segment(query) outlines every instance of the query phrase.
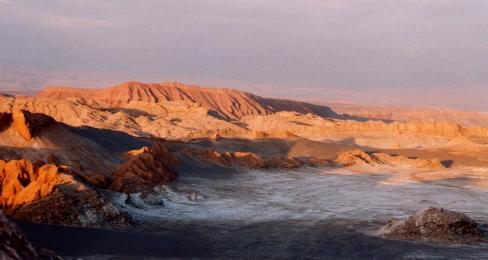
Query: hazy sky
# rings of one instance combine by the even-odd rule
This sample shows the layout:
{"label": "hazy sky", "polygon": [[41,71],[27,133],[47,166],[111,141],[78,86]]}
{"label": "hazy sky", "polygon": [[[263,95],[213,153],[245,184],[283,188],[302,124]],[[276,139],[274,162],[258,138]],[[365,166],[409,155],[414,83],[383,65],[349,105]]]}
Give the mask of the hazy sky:
{"label": "hazy sky", "polygon": [[468,109],[488,110],[488,1],[484,0],[303,0],[164,0],[158,1],[146,0],[40,1],[0,0],[0,90],[15,88],[36,88],[48,84],[101,86],[128,80],[153,81],[179,81],[201,85],[234,87],[269,96],[298,98],[319,101],[344,101],[401,105],[444,106]]}

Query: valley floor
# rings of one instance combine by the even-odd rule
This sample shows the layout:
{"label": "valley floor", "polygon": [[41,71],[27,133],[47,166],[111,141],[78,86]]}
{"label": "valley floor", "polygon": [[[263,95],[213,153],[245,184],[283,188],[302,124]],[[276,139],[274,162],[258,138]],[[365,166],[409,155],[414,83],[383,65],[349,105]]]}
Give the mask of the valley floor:
{"label": "valley floor", "polygon": [[[165,227],[147,227],[143,230],[118,230],[56,226],[50,226],[39,224],[21,224],[20,226],[34,245],[51,249],[62,255],[70,257],[83,257],[83,259],[155,259],[176,257],[182,258],[286,258],[292,259],[303,258],[338,259],[414,259],[418,258],[429,259],[486,259],[488,255],[488,245],[458,246],[387,240],[363,232],[380,228],[383,223],[334,219],[312,223],[301,221],[278,221],[249,224],[210,222],[166,223]],[[48,240],[45,233],[50,233]]]}
{"label": "valley floor", "polygon": [[[432,206],[444,207],[464,212],[482,224],[488,224],[486,201],[487,197],[485,181],[476,169],[463,169],[463,178],[454,178],[456,170],[450,169],[452,175],[444,178],[419,179],[419,176],[436,176],[436,172],[411,172],[407,169],[397,172],[390,172],[385,168],[383,173],[359,173],[342,169],[326,168],[312,168],[293,171],[248,171],[220,174],[197,170],[181,177],[173,184],[156,188],[149,198],[134,193],[130,199],[115,198],[116,203],[130,213],[139,224],[125,229],[80,228],[21,223],[21,227],[34,244],[54,250],[61,255],[91,259],[134,258],[166,258],[170,257],[187,258],[195,257],[224,258],[346,258],[374,259],[411,258],[445,259],[450,258],[479,259],[488,257],[488,244],[454,245],[386,240],[377,236],[377,232],[390,217],[403,218],[421,208]],[[156,197],[162,202],[154,203]],[[45,233],[51,234],[47,240]]]}

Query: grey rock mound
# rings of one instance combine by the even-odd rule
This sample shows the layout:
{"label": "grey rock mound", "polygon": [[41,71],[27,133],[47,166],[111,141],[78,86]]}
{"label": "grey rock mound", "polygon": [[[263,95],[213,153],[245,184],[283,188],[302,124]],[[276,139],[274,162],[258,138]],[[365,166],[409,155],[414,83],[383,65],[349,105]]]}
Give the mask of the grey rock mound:
{"label": "grey rock mound", "polygon": [[467,243],[480,242],[484,240],[483,234],[479,224],[464,214],[439,208],[429,208],[420,211],[404,220],[391,220],[380,230],[379,235],[383,237],[391,239],[408,240],[443,242],[460,243]]}

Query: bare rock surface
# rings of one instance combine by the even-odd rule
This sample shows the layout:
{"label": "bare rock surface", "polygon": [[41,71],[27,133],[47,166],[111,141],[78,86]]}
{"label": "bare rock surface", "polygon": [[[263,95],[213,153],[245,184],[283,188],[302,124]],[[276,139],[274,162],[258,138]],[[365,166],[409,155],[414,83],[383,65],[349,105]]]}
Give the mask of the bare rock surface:
{"label": "bare rock surface", "polygon": [[340,165],[345,167],[364,166],[379,166],[383,165],[388,166],[407,166],[419,168],[439,169],[446,168],[438,159],[426,159],[410,158],[405,156],[397,155],[392,155],[384,153],[380,153],[376,152],[368,153],[362,150],[356,149],[357,150],[347,151],[339,154],[335,162]]}
{"label": "bare rock surface", "polygon": [[55,120],[53,118],[43,114],[34,114],[28,111],[24,110],[14,110],[12,115],[13,123],[12,127],[17,130],[18,133],[27,140],[29,140],[40,132],[46,129],[55,124]]}
{"label": "bare rock surface", "polygon": [[84,226],[102,225],[107,223],[121,225],[130,224],[130,219],[110,202],[106,196],[75,179],[69,168],[52,165],[38,165],[27,160],[0,161],[0,185],[1,189],[0,200],[0,205],[10,217],[30,222]]}
{"label": "bare rock surface", "polygon": [[245,168],[254,169],[262,168],[266,167],[266,162],[259,156],[253,153],[245,152],[220,152],[210,149],[200,149],[202,150],[194,149],[187,149],[184,153],[188,156],[209,162],[216,163],[224,166],[231,167],[241,167]]}
{"label": "bare rock surface", "polygon": [[419,211],[414,215],[404,220],[392,220],[380,230],[379,234],[383,237],[392,239],[407,240],[422,240],[438,242],[467,243],[485,241],[481,230],[479,224],[464,214],[439,208],[427,208],[429,209]]}
{"label": "bare rock surface", "polygon": [[[127,226],[132,224],[132,218],[111,203],[110,196],[84,186],[72,187],[74,186],[60,186],[52,194],[46,197],[25,205],[8,213],[13,218],[28,222],[77,226]],[[74,190],[76,188],[80,190]]]}
{"label": "bare rock surface", "polygon": [[203,149],[193,148],[191,149],[186,149],[182,152],[187,156],[193,158],[227,167],[237,167],[251,169],[294,169],[305,166],[320,166],[329,165],[329,161],[310,157],[293,157],[276,155],[272,156],[263,156],[259,154],[251,152],[235,151],[224,151],[220,152],[212,149]]}
{"label": "bare rock surface", "polygon": [[168,183],[174,181],[178,175],[172,167],[178,163],[178,159],[167,149],[167,147],[159,143],[155,143],[150,147],[144,147],[138,150],[130,151],[124,156],[129,159],[123,164],[119,168],[113,175],[113,181],[109,188],[109,189],[120,192],[126,192],[133,193],[156,185]]}
{"label": "bare rock surface", "polygon": [[51,194],[57,185],[65,183],[69,183],[74,181],[71,176],[61,173],[63,170],[54,165],[45,165],[39,166],[27,160],[13,160],[7,162],[0,160],[0,177],[1,183],[0,206],[7,208],[16,208],[47,196]]}

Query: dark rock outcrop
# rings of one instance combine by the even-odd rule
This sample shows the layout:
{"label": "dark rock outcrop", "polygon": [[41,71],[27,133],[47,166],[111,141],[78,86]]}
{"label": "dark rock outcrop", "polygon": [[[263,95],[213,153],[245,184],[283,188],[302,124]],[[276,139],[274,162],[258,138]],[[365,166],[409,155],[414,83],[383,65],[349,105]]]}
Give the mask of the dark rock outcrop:
{"label": "dark rock outcrop", "polygon": [[392,220],[380,230],[380,236],[391,239],[429,241],[440,242],[466,243],[478,242],[484,240],[483,235],[478,223],[477,223],[464,214],[439,208],[430,208],[418,212],[414,215],[404,220]]}
{"label": "dark rock outcrop", "polygon": [[2,131],[10,127],[11,124],[13,120],[12,115],[11,113],[0,113],[0,131]]}
{"label": "dark rock outcrop", "polygon": [[25,237],[22,233],[20,229],[6,218],[0,210],[0,259],[12,259],[16,260],[25,259],[62,259],[54,253],[50,251],[45,249],[37,250]]}
{"label": "dark rock outcrop", "polygon": [[106,225],[125,226],[132,224],[132,219],[125,213],[120,211],[116,206],[112,204],[108,198],[99,192],[82,186],[76,191],[73,186],[65,185],[56,189],[53,193],[46,197],[25,205],[9,213],[13,218],[28,222],[54,224],[76,226],[102,226]]}

